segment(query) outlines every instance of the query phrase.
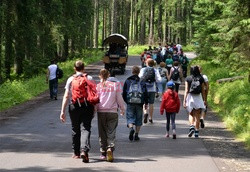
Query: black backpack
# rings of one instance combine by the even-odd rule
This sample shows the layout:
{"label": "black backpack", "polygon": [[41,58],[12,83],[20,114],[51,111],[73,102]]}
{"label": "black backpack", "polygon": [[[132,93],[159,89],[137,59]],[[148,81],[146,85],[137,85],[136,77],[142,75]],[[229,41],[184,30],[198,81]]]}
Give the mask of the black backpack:
{"label": "black backpack", "polygon": [[202,91],[202,86],[200,82],[200,77],[202,76],[195,76],[197,77],[192,76],[192,80],[190,85],[190,89],[189,92],[195,94],[200,94]]}
{"label": "black backpack", "polygon": [[152,83],[150,82],[155,82],[155,71],[153,67],[146,67],[144,74],[142,78],[142,81]]}
{"label": "black backpack", "polygon": [[60,79],[63,77],[63,73],[62,69],[60,69],[57,65],[56,76],[59,80]]}
{"label": "black backpack", "polygon": [[172,67],[174,68],[173,74],[172,72],[171,78],[173,81],[177,81],[179,77],[179,67],[175,68],[176,67]]}
{"label": "black backpack", "polygon": [[141,85],[141,82],[139,81],[131,81],[130,83],[130,87],[128,88],[127,95],[127,103],[136,104],[143,104],[144,102],[144,97]]}

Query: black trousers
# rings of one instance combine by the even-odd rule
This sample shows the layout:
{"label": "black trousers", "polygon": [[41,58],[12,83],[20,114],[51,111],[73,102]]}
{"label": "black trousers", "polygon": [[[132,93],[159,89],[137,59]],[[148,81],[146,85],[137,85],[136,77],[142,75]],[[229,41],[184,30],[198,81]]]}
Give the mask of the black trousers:
{"label": "black trousers", "polygon": [[75,154],[76,155],[80,155],[81,151],[87,152],[89,151],[91,146],[90,145],[91,125],[94,113],[94,106],[90,104],[84,105],[86,104],[82,104],[80,108],[78,105],[69,104],[69,111],[72,127],[72,148]]}

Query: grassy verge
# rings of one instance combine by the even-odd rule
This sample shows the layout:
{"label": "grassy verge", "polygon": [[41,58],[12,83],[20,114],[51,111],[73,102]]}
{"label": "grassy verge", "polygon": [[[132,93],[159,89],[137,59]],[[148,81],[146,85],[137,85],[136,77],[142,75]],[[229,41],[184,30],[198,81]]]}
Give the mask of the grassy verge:
{"label": "grassy verge", "polygon": [[[41,93],[47,90],[48,90],[48,85],[45,81],[46,77],[46,73],[44,73],[29,79],[21,81],[22,80],[16,80],[12,82],[5,82],[4,84],[0,85],[0,111],[2,111],[9,108],[21,103],[25,102],[35,97]],[[85,65],[98,61],[102,58],[103,52],[99,51],[92,51],[84,50],[82,54],[85,54],[78,58],[84,61]],[[72,60],[58,64],[62,69],[64,73],[64,77],[58,81],[60,83],[67,79],[73,72],[73,65],[76,59],[72,59]]]}
{"label": "grassy verge", "polygon": [[210,89],[208,99],[209,106],[222,118],[226,125],[228,129],[232,130],[238,139],[242,141],[246,144],[247,148],[250,149],[250,88],[250,84],[247,79],[247,73],[237,74],[240,75],[246,76],[245,79],[232,82],[221,83],[221,84],[216,83],[217,79],[225,78],[234,76],[234,74],[230,72],[231,70],[217,64],[210,62],[199,60],[195,60],[191,62],[193,63],[201,65],[203,69],[203,73],[208,76],[210,85]]}

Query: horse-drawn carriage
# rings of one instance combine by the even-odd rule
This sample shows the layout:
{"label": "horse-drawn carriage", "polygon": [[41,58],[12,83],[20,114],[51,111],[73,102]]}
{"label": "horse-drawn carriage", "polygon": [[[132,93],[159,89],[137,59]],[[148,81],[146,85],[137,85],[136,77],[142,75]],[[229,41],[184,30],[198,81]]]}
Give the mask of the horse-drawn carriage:
{"label": "horse-drawn carriage", "polygon": [[112,34],[106,38],[103,42],[103,47],[107,47],[108,45],[108,49],[105,53],[103,60],[105,67],[105,69],[109,70],[110,72],[115,69],[118,68],[121,72],[123,74],[125,73],[127,60],[128,60],[128,43],[127,38],[120,34]]}

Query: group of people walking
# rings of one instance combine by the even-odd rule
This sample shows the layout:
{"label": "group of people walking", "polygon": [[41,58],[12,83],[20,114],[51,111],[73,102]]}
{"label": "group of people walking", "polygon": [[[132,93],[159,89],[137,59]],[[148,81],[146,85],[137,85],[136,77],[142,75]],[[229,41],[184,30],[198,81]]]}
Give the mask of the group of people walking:
{"label": "group of people walking", "polygon": [[[68,78],[65,88],[65,92],[63,97],[60,118],[63,123],[66,119],[66,108],[69,103],[69,114],[72,125],[72,146],[74,153],[72,158],[82,158],[82,161],[86,163],[89,162],[89,158],[88,153],[90,149],[90,145],[91,123],[96,111],[97,113],[100,148],[100,159],[112,162],[114,157],[116,130],[118,123],[118,115],[126,115],[127,126],[129,130],[127,138],[131,141],[140,141],[139,133],[143,123],[153,123],[154,105],[155,100],[158,96],[161,102],[160,111],[161,116],[165,112],[167,121],[166,126],[166,137],[170,137],[170,120],[172,127],[172,133],[173,139],[177,138],[176,134],[175,115],[179,112],[181,103],[178,94],[178,88],[184,78],[183,73],[183,69],[180,64],[180,60],[173,60],[173,66],[168,70],[165,62],[161,61],[158,68],[156,61],[151,56],[141,61],[146,64],[141,68],[136,65],[132,67],[132,75],[127,78],[124,83],[122,89],[119,81],[105,69],[101,69],[99,75],[100,81],[91,92],[95,93],[98,98],[98,102],[92,104],[89,100],[90,93],[88,83],[92,80],[91,76],[85,74],[84,69],[84,63],[79,60],[74,63],[75,74]],[[196,138],[199,136],[199,130],[201,109],[206,109],[206,101],[208,89],[208,85],[204,86],[207,81],[201,74],[201,68],[196,66],[192,68],[190,76],[186,77],[185,84],[185,93],[183,103],[184,108],[186,108],[189,113],[190,129],[188,135],[190,138],[194,133]]]}

